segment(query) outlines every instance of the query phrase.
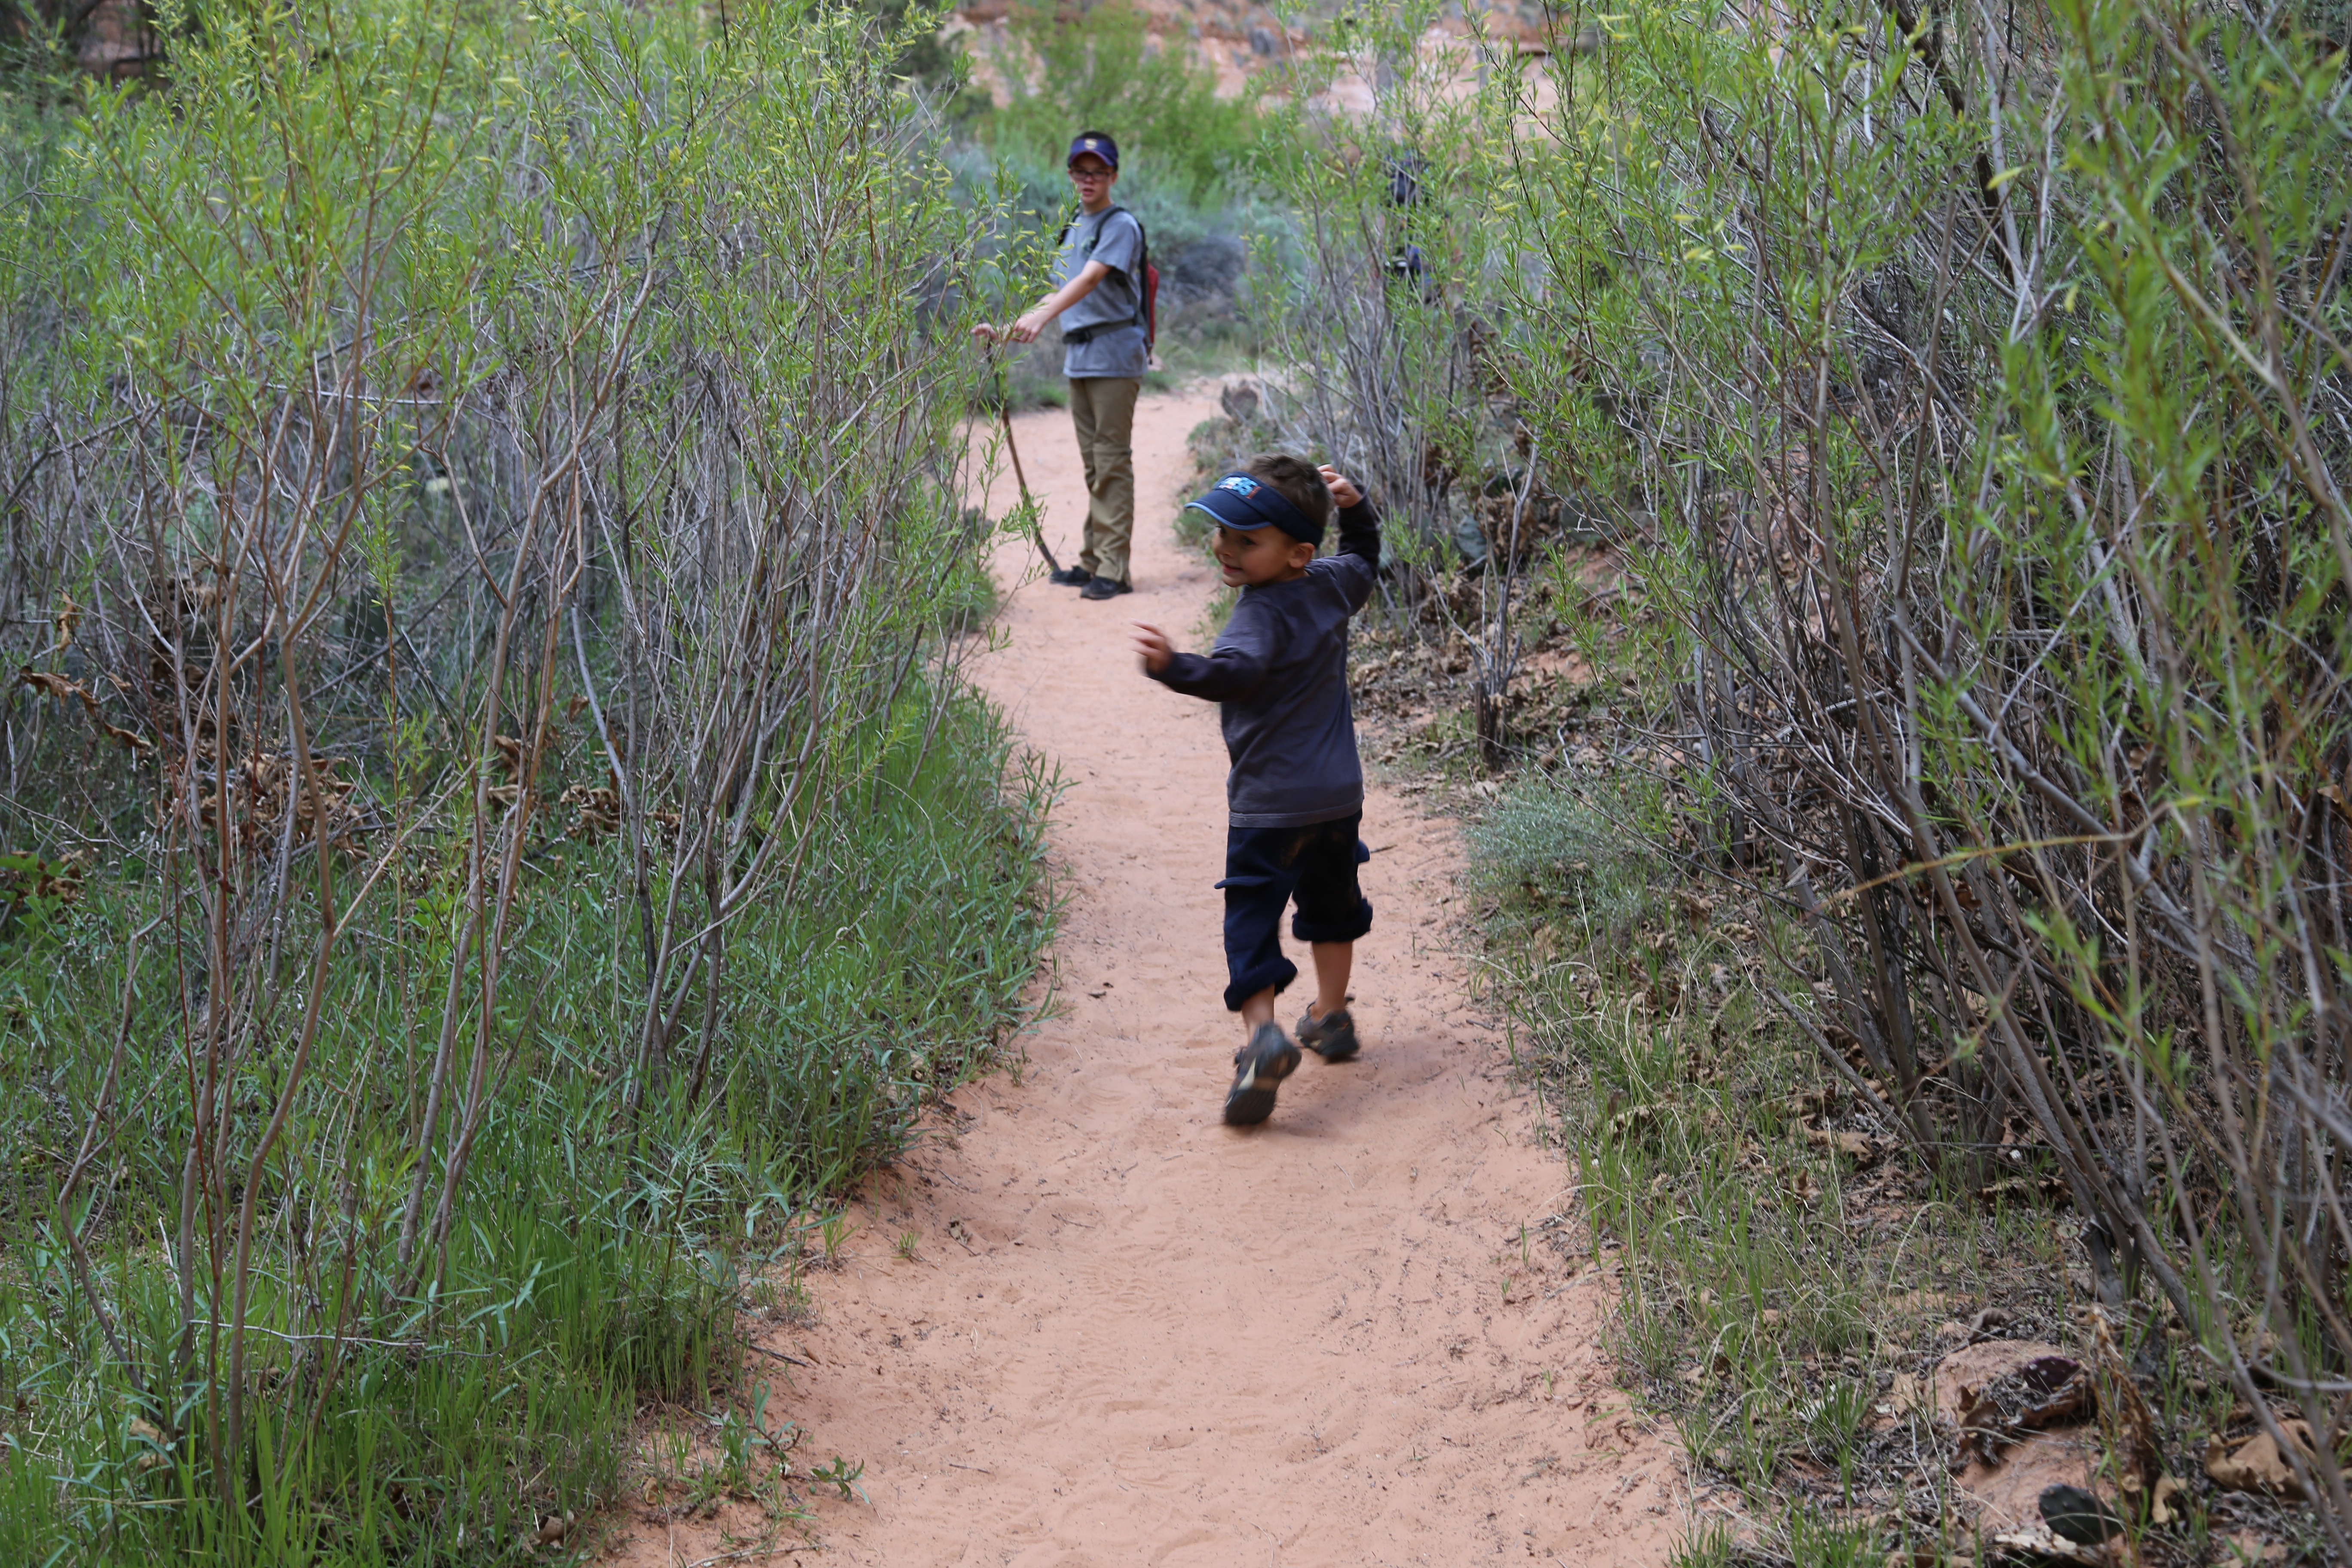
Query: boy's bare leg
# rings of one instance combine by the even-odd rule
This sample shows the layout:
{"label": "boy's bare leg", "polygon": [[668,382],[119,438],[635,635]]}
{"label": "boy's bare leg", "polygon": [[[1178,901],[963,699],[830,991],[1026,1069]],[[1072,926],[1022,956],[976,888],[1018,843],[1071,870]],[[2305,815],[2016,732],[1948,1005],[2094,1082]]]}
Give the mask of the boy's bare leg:
{"label": "boy's bare leg", "polygon": [[1310,1017],[1318,1019],[1345,1007],[1352,967],[1353,942],[1312,942],[1313,963],[1318,984],[1318,996],[1307,1011]]}
{"label": "boy's bare leg", "polygon": [[[1345,1007],[1352,969],[1353,942],[1312,942],[1312,959],[1318,984],[1318,995],[1308,1007],[1308,1016],[1319,1018]],[[1274,1020],[1278,993],[1270,986],[1244,1000],[1241,1011],[1245,1036],[1254,1032],[1258,1026]]]}

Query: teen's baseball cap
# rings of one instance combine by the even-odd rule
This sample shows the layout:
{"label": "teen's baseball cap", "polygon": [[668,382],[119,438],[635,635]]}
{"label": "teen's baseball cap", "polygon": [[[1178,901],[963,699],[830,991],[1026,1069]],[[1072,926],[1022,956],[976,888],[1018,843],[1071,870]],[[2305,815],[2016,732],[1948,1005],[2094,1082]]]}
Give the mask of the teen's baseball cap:
{"label": "teen's baseball cap", "polygon": [[1244,532],[1273,526],[1296,540],[1320,546],[1324,530],[1271,484],[1244,471],[1228,472],[1183,509],[1201,510],[1222,525]]}
{"label": "teen's baseball cap", "polygon": [[1119,167],[1118,151],[1114,139],[1106,133],[1095,131],[1083,132],[1072,141],[1066,162],[1066,165],[1083,154],[1091,153],[1099,158],[1114,172]]}

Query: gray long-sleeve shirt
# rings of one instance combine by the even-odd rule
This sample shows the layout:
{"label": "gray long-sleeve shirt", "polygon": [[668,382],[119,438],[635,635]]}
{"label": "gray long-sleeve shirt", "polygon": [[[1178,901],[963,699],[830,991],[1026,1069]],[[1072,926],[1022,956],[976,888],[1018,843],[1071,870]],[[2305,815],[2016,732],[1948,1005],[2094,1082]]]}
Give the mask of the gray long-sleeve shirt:
{"label": "gray long-sleeve shirt", "polygon": [[1338,553],[1312,561],[1300,579],[1245,588],[1210,655],[1178,654],[1155,679],[1177,691],[1221,703],[1221,724],[1232,763],[1228,780],[1229,824],[1239,828],[1297,826],[1339,819],[1362,809],[1363,785],[1346,675],[1349,620],[1369,601],[1376,578],[1380,549],[1378,513],[1366,500],[1339,513]]}

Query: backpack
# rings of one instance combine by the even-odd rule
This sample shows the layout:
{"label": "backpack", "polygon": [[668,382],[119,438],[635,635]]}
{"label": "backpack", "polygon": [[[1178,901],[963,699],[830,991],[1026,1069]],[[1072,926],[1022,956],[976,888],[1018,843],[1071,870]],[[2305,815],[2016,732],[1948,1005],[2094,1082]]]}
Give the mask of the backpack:
{"label": "backpack", "polygon": [[[1139,238],[1140,285],[1138,312],[1134,324],[1140,324],[1145,331],[1147,353],[1156,347],[1156,303],[1160,277],[1159,269],[1150,259],[1148,230],[1139,216],[1122,206],[1115,205],[1104,215],[1106,219],[1113,213],[1124,213],[1136,222]],[[1065,342],[1082,343],[1089,340],[1101,328],[1090,326],[1065,334]],[[1074,218],[1064,225],[1057,244],[1066,244],[1069,234],[1077,220]]]}

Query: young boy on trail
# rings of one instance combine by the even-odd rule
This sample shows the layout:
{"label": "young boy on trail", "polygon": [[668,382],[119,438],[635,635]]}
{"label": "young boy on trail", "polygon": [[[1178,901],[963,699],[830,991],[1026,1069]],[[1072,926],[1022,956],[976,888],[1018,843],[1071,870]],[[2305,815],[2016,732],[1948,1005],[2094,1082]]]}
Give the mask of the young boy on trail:
{"label": "young boy on trail", "polygon": [[[1358,888],[1363,788],[1346,676],[1349,622],[1371,595],[1381,546],[1376,510],[1345,476],[1291,456],[1261,455],[1219,480],[1186,509],[1203,511],[1218,524],[1214,550],[1225,584],[1242,589],[1231,617],[1209,656],[1179,653],[1161,629],[1137,622],[1134,641],[1147,674],[1177,691],[1218,702],[1230,760],[1224,930],[1230,980],[1223,997],[1248,1031],[1223,1112],[1228,1125],[1256,1125],[1271,1115],[1278,1084],[1301,1063],[1300,1050],[1273,1019],[1276,996],[1299,973],[1282,952],[1278,930],[1285,907],[1297,899],[1293,936],[1311,945],[1318,993],[1297,1026],[1298,1041],[1331,1063],[1353,1058],[1359,1043],[1347,1005],[1354,942],[1370,930],[1373,910]],[[1336,505],[1339,552],[1318,555]]]}
{"label": "young boy on trail", "polygon": [[1131,428],[1141,380],[1148,367],[1145,237],[1139,220],[1111,199],[1118,175],[1118,151],[1113,137],[1089,130],[1074,139],[1066,163],[1081,210],[1066,232],[1054,274],[1055,289],[1003,330],[1015,342],[1033,342],[1055,318],[1061,317],[1070,406],[1090,499],[1082,552],[1076,565],[1051,573],[1055,584],[1081,587],[1084,599],[1100,601],[1130,592],[1129,556],[1136,510]]}

